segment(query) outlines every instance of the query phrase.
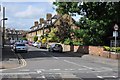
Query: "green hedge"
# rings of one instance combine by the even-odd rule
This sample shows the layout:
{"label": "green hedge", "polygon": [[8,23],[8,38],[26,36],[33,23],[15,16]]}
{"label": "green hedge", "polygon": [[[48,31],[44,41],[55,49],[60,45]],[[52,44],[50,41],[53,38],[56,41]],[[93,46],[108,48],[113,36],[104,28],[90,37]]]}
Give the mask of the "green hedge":
{"label": "green hedge", "polygon": [[120,52],[120,47],[116,47],[115,49],[115,47],[103,46],[104,50],[107,51],[111,51],[116,52],[114,51]]}

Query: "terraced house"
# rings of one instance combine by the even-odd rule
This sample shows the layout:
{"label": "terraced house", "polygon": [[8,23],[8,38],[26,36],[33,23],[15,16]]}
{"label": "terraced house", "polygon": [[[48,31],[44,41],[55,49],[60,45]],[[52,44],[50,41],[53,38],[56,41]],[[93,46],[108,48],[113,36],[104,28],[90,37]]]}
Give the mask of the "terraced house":
{"label": "terraced house", "polygon": [[[79,29],[79,27],[75,26],[75,21],[71,16],[67,14],[61,15],[58,14],[53,16],[51,14],[47,14],[46,18],[47,16],[47,19],[45,20],[42,18],[41,17],[39,22],[37,21],[34,22],[34,26],[31,27],[29,32],[27,34],[27,36],[26,36],[29,41],[33,41],[34,37],[34,36],[38,36],[38,38],[39,40],[41,35],[46,35],[44,34],[48,33],[53,29],[55,29],[59,32],[61,32],[61,34],[66,34],[67,33],[67,29],[75,29]],[[66,29],[64,29],[65,27]],[[63,35],[62,36],[63,38]]]}
{"label": "terraced house", "polygon": [[18,30],[7,28],[5,31],[5,38],[6,42],[10,40],[16,40],[14,41],[19,40],[26,35],[27,31],[22,30]]}

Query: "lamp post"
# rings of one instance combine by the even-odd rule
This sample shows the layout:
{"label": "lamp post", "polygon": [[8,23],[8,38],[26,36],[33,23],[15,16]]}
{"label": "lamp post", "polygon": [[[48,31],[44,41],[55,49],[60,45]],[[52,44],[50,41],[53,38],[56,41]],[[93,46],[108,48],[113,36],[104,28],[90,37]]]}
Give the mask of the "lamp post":
{"label": "lamp post", "polygon": [[114,25],[115,35],[115,53],[116,53],[117,41],[118,31],[117,33],[118,27],[118,25],[116,24]]}
{"label": "lamp post", "polygon": [[8,18],[5,18],[5,7],[3,7],[3,28],[2,41],[3,41],[2,44],[4,49],[5,37],[4,39],[5,35],[5,20],[8,20]]}
{"label": "lamp post", "polygon": [[1,30],[3,30],[3,31],[3,35],[1,32],[2,36],[2,40],[3,42],[2,42],[1,42],[2,44],[0,44],[0,47],[4,47],[4,43],[3,43],[4,42],[3,40],[4,40],[3,37],[4,39],[4,34],[5,30],[4,32],[4,26],[3,29],[2,28],[2,20],[5,21],[3,20],[8,20],[8,18],[4,18],[0,20],[0,30],[2,32]]}

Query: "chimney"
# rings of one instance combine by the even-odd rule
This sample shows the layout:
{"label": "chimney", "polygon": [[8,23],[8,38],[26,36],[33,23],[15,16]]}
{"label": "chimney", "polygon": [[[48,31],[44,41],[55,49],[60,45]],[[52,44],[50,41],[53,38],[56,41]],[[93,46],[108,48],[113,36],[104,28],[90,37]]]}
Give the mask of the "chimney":
{"label": "chimney", "polygon": [[52,14],[48,13],[47,12],[46,19],[46,20],[50,20],[52,18]]}
{"label": "chimney", "polygon": [[34,26],[38,26],[38,21],[35,21],[34,24]]}
{"label": "chimney", "polygon": [[40,18],[40,24],[44,23],[44,18]]}

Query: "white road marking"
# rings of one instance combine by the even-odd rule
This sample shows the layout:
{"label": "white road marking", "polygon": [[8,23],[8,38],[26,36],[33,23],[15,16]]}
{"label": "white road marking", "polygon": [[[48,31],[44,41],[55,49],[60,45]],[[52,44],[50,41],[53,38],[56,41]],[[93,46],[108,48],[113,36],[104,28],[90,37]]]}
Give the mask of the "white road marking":
{"label": "white road marking", "polygon": [[89,69],[93,69],[93,68],[85,66],[82,66]]}
{"label": "white road marking", "polygon": [[117,78],[117,76],[96,76],[99,78]]}
{"label": "white road marking", "polygon": [[76,70],[74,69],[64,69],[67,70]]}
{"label": "white road marking", "polygon": [[[20,54],[18,54],[18,58],[19,56],[21,63],[22,61],[22,65],[18,67],[14,68],[4,69],[0,70],[0,73],[2,71],[14,69],[18,69],[26,66],[28,64],[26,62]],[[15,52],[14,54],[16,55]]]}
{"label": "white road marking", "polygon": [[61,73],[53,73],[56,74],[63,74]]}
{"label": "white road marking", "polygon": [[35,69],[35,71],[45,71],[45,69]]}
{"label": "white road marking", "polygon": [[59,59],[59,58],[52,56],[54,59]]}
{"label": "white road marking", "polygon": [[50,74],[54,74],[52,73],[47,73]]}
{"label": "white road marking", "polygon": [[48,69],[51,70],[56,70],[56,71],[61,69]]}
{"label": "white road marking", "polygon": [[66,69],[64,70],[68,70],[70,69]]}
{"label": "white road marking", "polygon": [[77,69],[80,70],[89,70],[87,69]]}
{"label": "white road marking", "polygon": [[81,65],[78,64],[67,60],[64,60],[65,62],[73,64],[79,66],[90,69],[94,69],[93,68]]}
{"label": "white road marking", "polygon": [[101,76],[96,76],[99,78],[104,78]]}
{"label": "white road marking", "polygon": [[16,73],[0,73],[0,75],[17,75],[30,74],[36,74],[36,72],[24,72],[18,73],[20,72]]}
{"label": "white road marking", "polygon": [[45,78],[45,76],[42,76],[42,78]]}
{"label": "white road marking", "polygon": [[38,70],[37,73],[42,73],[42,71]]}
{"label": "white road marking", "polygon": [[31,71],[28,69],[20,69],[22,70],[18,70],[21,71]]}
{"label": "white road marking", "polygon": [[25,60],[26,59],[22,59],[24,58],[19,54],[18,55],[19,57],[22,62],[22,66],[20,67],[25,67],[27,64]]}

